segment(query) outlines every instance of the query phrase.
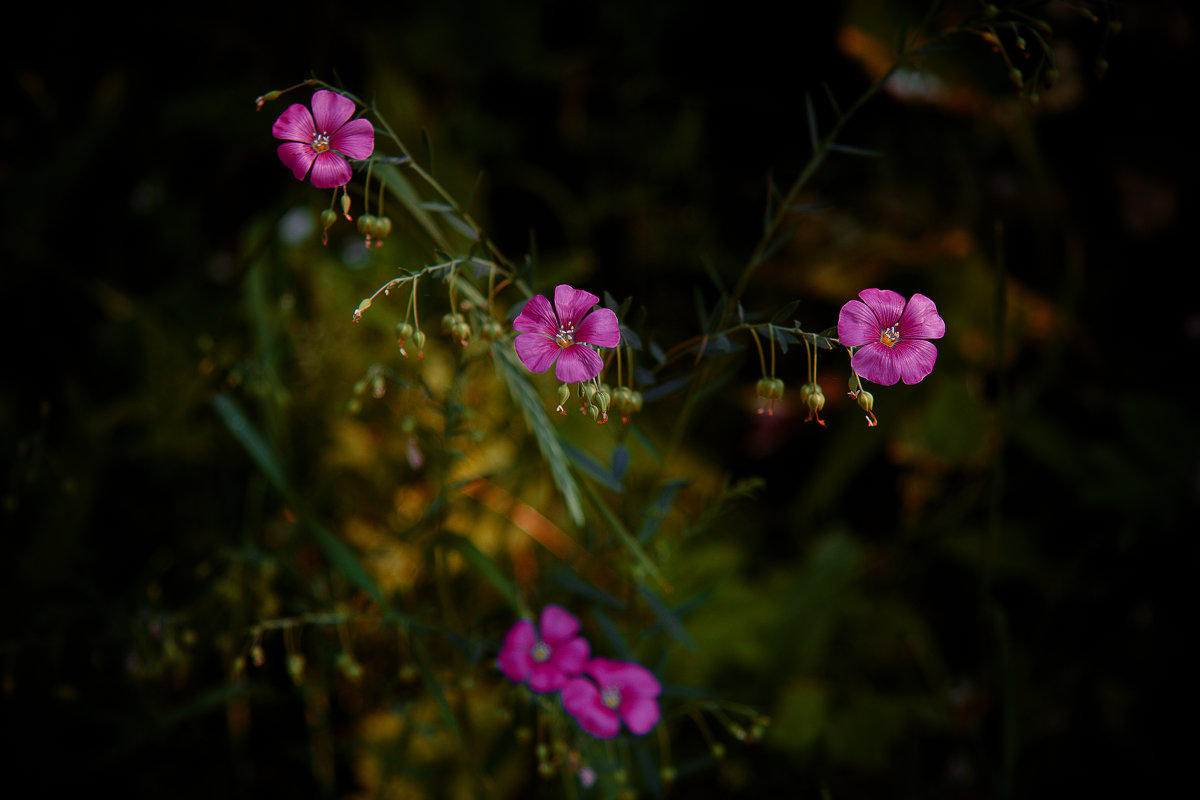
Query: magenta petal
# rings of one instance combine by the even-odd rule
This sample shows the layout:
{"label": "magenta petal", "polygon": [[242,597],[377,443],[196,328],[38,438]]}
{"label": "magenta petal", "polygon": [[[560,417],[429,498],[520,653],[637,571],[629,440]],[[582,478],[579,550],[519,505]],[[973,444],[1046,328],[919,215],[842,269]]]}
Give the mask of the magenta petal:
{"label": "magenta petal", "polygon": [[603,704],[598,688],[586,679],[573,679],[568,681],[562,690],[561,696],[564,709],[574,718],[583,730],[600,739],[611,739],[620,732],[620,720],[617,713]]}
{"label": "magenta petal", "polygon": [[528,685],[531,690],[541,693],[556,691],[562,688],[568,677],[550,662],[539,662],[531,660],[531,668]]}
{"label": "magenta petal", "polygon": [[575,344],[561,350],[555,372],[557,379],[564,383],[582,382],[597,376],[603,367],[603,361],[599,355],[588,346],[581,344]]}
{"label": "magenta petal", "polygon": [[543,295],[535,295],[526,304],[514,321],[513,325],[516,330],[527,333],[536,333],[553,338],[558,334],[559,325],[549,301]]}
{"label": "magenta petal", "polygon": [[598,303],[599,298],[591,293],[581,290],[577,290],[566,284],[561,284],[555,288],[554,306],[562,326],[578,327],[588,310]]}
{"label": "magenta petal", "polygon": [[539,623],[539,630],[543,641],[552,644],[575,637],[581,627],[579,620],[573,615],[560,606],[552,604],[546,606],[541,613]]}
{"label": "magenta petal", "polygon": [[938,314],[935,303],[931,299],[917,292],[908,302],[898,322],[898,331],[902,339],[933,339],[942,338],[945,334],[945,323]]}
{"label": "magenta petal", "polygon": [[549,339],[539,334],[531,333],[526,333],[516,336],[514,343],[514,348],[523,365],[532,372],[544,372],[551,366],[562,351],[553,339]]}
{"label": "magenta petal", "polygon": [[902,295],[891,290],[883,290],[876,288],[870,288],[859,291],[859,296],[875,314],[881,330],[892,326],[897,323],[905,306],[905,301]]}
{"label": "magenta petal", "polygon": [[291,141],[311,143],[316,131],[313,118],[308,108],[300,104],[294,104],[285,109],[272,126],[272,133],[274,137]]}
{"label": "magenta petal", "polygon": [[532,622],[522,618],[511,627],[506,635],[496,662],[498,667],[506,677],[515,682],[524,682],[530,673],[533,663],[529,652],[536,642],[537,635]]}
{"label": "magenta petal", "polygon": [[348,121],[354,112],[355,106],[353,101],[337,93],[327,90],[320,90],[314,93],[311,101],[313,116],[317,131],[331,134]]}
{"label": "magenta petal", "polygon": [[621,703],[620,710],[620,715],[631,732],[640,735],[644,734],[651,730],[661,718],[658,702],[651,697],[633,697]]}
{"label": "magenta petal", "polygon": [[905,384],[911,385],[919,382],[931,373],[936,362],[937,354],[936,346],[923,339],[909,339],[898,342],[892,350],[897,364],[900,376]]}
{"label": "magenta petal", "polygon": [[577,675],[583,672],[588,662],[590,654],[590,645],[583,637],[575,637],[555,647],[550,658],[550,662],[565,675]]}
{"label": "magenta petal", "polygon": [[857,347],[874,342],[879,342],[882,330],[874,313],[867,305],[857,300],[852,300],[845,303],[839,313],[837,329],[840,343],[846,347]]}
{"label": "magenta petal", "polygon": [[862,347],[855,352],[851,359],[851,365],[855,372],[862,378],[881,385],[894,385],[900,378],[899,358],[895,352],[903,342],[897,344],[896,348],[889,348],[881,343],[875,342]]}
{"label": "magenta petal", "polygon": [[620,340],[620,332],[619,325],[615,312],[606,308],[601,308],[587,315],[576,328],[574,335],[574,341],[605,347],[616,347]]}
{"label": "magenta petal", "polygon": [[358,160],[366,159],[373,153],[374,145],[374,128],[368,120],[359,118],[348,122],[331,135],[329,143],[330,148],[350,158]]}
{"label": "magenta petal", "polygon": [[295,178],[302,181],[317,155],[310,145],[294,142],[286,142],[277,147],[277,152],[282,162],[292,171]]}
{"label": "magenta petal", "polygon": [[326,151],[317,154],[312,169],[311,182],[315,188],[330,188],[346,184],[352,178],[352,171],[350,165],[343,157],[332,151]]}
{"label": "magenta petal", "polygon": [[661,693],[661,685],[651,672],[640,665],[633,662],[619,661],[594,657],[588,665],[587,672],[594,677],[601,686],[618,686],[624,695],[633,695],[655,697]]}

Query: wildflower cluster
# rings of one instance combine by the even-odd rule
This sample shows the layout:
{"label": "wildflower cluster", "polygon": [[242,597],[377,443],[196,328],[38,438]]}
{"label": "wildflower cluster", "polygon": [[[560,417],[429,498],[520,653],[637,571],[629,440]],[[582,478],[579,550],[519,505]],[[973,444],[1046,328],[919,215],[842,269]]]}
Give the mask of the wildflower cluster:
{"label": "wildflower cluster", "polygon": [[530,619],[521,619],[513,625],[505,636],[496,664],[503,674],[515,683],[523,683],[537,693],[559,692],[563,708],[586,732],[599,739],[613,739],[620,731],[622,722],[634,734],[645,734],[657,724],[661,716],[657,698],[661,692],[661,685],[650,671],[635,663],[590,657],[590,645],[579,633],[581,625],[578,619],[560,606],[548,605],[542,610],[537,627]]}

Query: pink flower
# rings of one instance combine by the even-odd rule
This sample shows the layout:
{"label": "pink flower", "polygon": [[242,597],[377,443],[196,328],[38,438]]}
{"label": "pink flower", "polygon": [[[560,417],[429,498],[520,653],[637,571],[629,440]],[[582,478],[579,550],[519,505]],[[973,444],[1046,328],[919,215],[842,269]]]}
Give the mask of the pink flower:
{"label": "pink flower", "polygon": [[329,90],[319,90],[311,97],[312,112],[301,104],[292,104],[275,121],[272,130],[274,137],[287,140],[278,147],[278,155],[298,180],[302,180],[312,167],[312,185],[318,188],[330,188],[346,184],[353,175],[350,166],[343,156],[354,159],[367,159],[374,151],[374,132],[371,123],[365,119],[350,119],[355,110],[354,101]]}
{"label": "pink flower", "polygon": [[927,340],[944,337],[945,325],[932,300],[917,292],[906,304],[903,296],[893,291],[870,288],[859,292],[860,300],[851,300],[841,308],[838,323],[838,336],[842,346],[858,348],[850,360],[854,371],[861,377],[882,385],[892,385],[902,379],[905,384],[915,384],[931,373],[936,361],[937,349]]}
{"label": "pink flower", "polygon": [[590,648],[586,640],[577,635],[580,629],[580,621],[560,606],[548,605],[542,611],[538,628],[528,619],[519,620],[510,629],[506,635],[496,662],[499,669],[511,680],[518,683],[527,683],[533,691],[544,693],[561,689],[570,677],[581,673],[588,661]]}
{"label": "pink flower", "polygon": [[657,698],[661,692],[661,685],[651,672],[636,663],[596,658],[587,663],[586,671],[596,682],[580,677],[568,680],[561,693],[564,709],[574,717],[583,730],[600,739],[611,739],[620,732],[621,720],[633,734],[645,734],[655,726],[661,717]]}
{"label": "pink flower", "polygon": [[514,329],[524,332],[517,336],[514,343],[515,349],[524,366],[534,372],[544,372],[557,360],[555,375],[562,383],[581,382],[596,377],[604,364],[598,353],[589,346],[616,347],[620,340],[619,326],[615,313],[608,308],[587,313],[600,300],[596,295],[563,284],[556,287],[554,295],[554,309],[544,296],[538,295],[530,299],[514,322]]}

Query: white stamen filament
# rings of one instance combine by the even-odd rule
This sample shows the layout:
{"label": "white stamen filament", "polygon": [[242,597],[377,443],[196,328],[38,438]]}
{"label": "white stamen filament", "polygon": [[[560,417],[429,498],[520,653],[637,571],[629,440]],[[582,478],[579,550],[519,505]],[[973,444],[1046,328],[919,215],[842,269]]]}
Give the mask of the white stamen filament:
{"label": "white stamen filament", "polygon": [[557,345],[561,348],[565,348],[574,344],[573,339],[574,329],[573,325],[569,324],[559,328],[557,335],[555,339]]}
{"label": "white stamen filament", "polygon": [[328,151],[329,147],[330,134],[323,132],[319,132],[313,135],[312,146],[317,153]]}
{"label": "white stamen filament", "polygon": [[890,348],[894,347],[901,339],[898,329],[898,325],[894,325],[881,332],[880,342]]}

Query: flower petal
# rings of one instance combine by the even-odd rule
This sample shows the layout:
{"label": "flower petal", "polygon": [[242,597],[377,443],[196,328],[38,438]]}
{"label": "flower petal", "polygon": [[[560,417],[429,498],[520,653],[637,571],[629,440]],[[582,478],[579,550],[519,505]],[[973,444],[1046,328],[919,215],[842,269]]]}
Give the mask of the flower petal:
{"label": "flower petal", "polygon": [[543,295],[535,295],[525,305],[514,321],[513,325],[516,330],[527,333],[538,333],[552,338],[556,336],[559,328],[558,321],[548,300]]}
{"label": "flower petal", "polygon": [[277,152],[282,162],[290,169],[297,180],[303,180],[317,155],[311,146],[297,142],[286,142],[277,147]]}
{"label": "flower petal", "polygon": [[859,296],[871,309],[875,314],[881,330],[896,324],[900,317],[905,305],[905,301],[902,295],[891,290],[883,290],[876,288],[870,288],[860,291]]}
{"label": "flower petal", "polygon": [[[581,344],[575,344],[561,350],[555,370],[555,374],[558,380],[564,383],[582,382],[597,376],[603,367],[603,361],[599,355],[587,345]],[[552,342],[553,346],[558,347]]]}
{"label": "flower petal", "polygon": [[546,606],[541,613],[539,621],[539,631],[543,641],[552,644],[575,637],[578,633],[581,627],[579,620],[559,605],[552,604]]}
{"label": "flower petal", "polygon": [[882,329],[879,324],[874,312],[863,302],[856,300],[852,300],[845,303],[839,313],[837,329],[840,343],[846,347],[857,347],[874,342],[879,342]]}
{"label": "flower petal", "polygon": [[332,134],[350,119],[356,107],[353,101],[335,92],[327,90],[319,90],[313,94],[311,102],[313,113],[313,117],[317,131]]}
{"label": "flower petal", "polygon": [[911,385],[919,382],[932,372],[937,358],[937,350],[935,345],[923,339],[909,339],[898,342],[893,349],[900,376],[905,384]]}
{"label": "flower petal", "polygon": [[568,680],[562,690],[561,697],[564,709],[574,718],[583,730],[599,739],[611,739],[620,732],[620,720],[617,713],[603,704],[598,688],[584,677]]}
{"label": "flower petal", "polygon": [[634,662],[595,658],[590,661],[586,671],[595,678],[601,686],[618,686],[625,697],[637,696],[656,697],[661,693],[661,685],[652,673],[644,667]]}
{"label": "flower petal", "polygon": [[572,676],[581,674],[587,665],[590,654],[590,646],[585,638],[579,637],[574,637],[554,647],[549,662],[565,675]]}
{"label": "flower petal", "polygon": [[373,153],[374,145],[374,128],[368,120],[360,118],[351,120],[341,127],[331,135],[329,143],[330,148],[350,158],[358,160],[366,159]]}
{"label": "flower petal", "polygon": [[637,696],[627,699],[620,705],[619,712],[629,730],[635,734],[642,735],[651,730],[662,717],[658,703],[654,698]]}
{"label": "flower petal", "polygon": [[591,293],[581,290],[577,290],[566,284],[561,284],[555,288],[554,305],[559,319],[564,326],[578,327],[583,318],[589,310],[599,302],[599,298]]}
{"label": "flower petal", "polygon": [[615,313],[610,309],[602,308],[594,311],[586,316],[576,327],[574,335],[574,341],[605,347],[616,347],[620,341],[620,333],[619,324]]}
{"label": "flower petal", "polygon": [[523,365],[532,372],[544,372],[551,366],[562,351],[553,339],[534,333],[525,333],[517,336],[514,342],[514,348]]}
{"label": "flower petal", "polygon": [[908,302],[898,322],[898,331],[902,339],[933,339],[942,338],[945,334],[945,322],[938,314],[935,303],[927,297],[916,292]]}
{"label": "flower petal", "polygon": [[538,662],[531,659],[531,670],[528,685],[531,690],[541,693],[551,692],[560,690],[567,681],[567,675],[550,662]]}
{"label": "flower petal", "polygon": [[272,126],[272,133],[274,137],[290,141],[310,143],[316,132],[312,115],[308,108],[301,104],[293,104],[283,111]]}
{"label": "flower petal", "polygon": [[526,618],[516,622],[509,630],[506,635],[496,662],[498,667],[506,677],[515,682],[524,682],[529,675],[533,664],[530,651],[536,642],[537,635],[532,622]]}
{"label": "flower petal", "polygon": [[[901,341],[892,349],[879,342],[869,343],[856,351],[851,360],[851,366],[860,377],[881,385],[894,385],[900,378],[901,374],[898,355],[895,351],[905,342]],[[922,340],[909,340],[914,344]]]}
{"label": "flower petal", "polygon": [[316,155],[312,170],[311,182],[315,188],[330,188],[346,184],[351,178],[353,173],[349,164],[343,157],[332,151],[324,151]]}

